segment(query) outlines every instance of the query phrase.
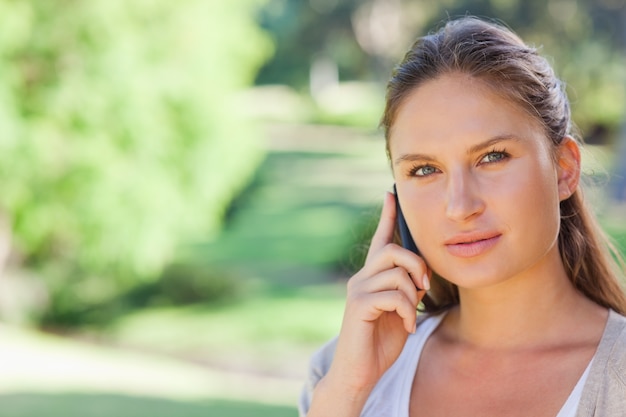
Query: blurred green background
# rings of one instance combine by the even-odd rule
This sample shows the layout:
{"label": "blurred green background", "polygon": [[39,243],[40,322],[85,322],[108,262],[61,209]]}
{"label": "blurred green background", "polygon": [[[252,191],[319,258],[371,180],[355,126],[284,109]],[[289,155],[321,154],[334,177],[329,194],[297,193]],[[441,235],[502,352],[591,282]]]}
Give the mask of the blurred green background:
{"label": "blurred green background", "polygon": [[391,70],[414,39],[448,18],[468,14],[500,18],[548,57],[568,84],[575,119],[588,145],[584,157],[588,197],[620,250],[626,251],[626,0],[441,0],[238,0],[234,1],[98,0],[0,0],[0,297],[0,416],[293,416],[310,354],[340,329],[345,281],[360,265],[384,193],[391,183],[378,123],[384,102],[384,86]]}

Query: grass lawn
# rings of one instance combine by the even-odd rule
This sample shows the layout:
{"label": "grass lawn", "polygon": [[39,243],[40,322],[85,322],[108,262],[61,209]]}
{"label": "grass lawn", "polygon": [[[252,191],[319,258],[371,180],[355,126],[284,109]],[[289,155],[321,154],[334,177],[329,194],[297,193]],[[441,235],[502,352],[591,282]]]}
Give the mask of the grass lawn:
{"label": "grass lawn", "polygon": [[107,340],[122,345],[163,353],[209,365],[216,368],[252,372],[291,378],[299,384],[304,378],[309,358],[313,351],[338,333],[343,313],[344,301],[344,285],[330,285],[315,287],[305,287],[287,294],[262,295],[219,306],[199,306],[183,308],[161,308],[149,309],[124,317],[108,329],[103,336]]}
{"label": "grass lawn", "polygon": [[180,401],[163,398],[145,397],[136,397],[116,394],[96,393],[87,394],[79,393],[45,394],[37,393],[0,394],[0,417],[109,417],[113,416],[130,417],[292,417],[297,415],[295,408],[286,406],[275,406],[243,401],[208,400],[196,401]]}
{"label": "grass lawn", "polygon": [[268,376],[219,371],[196,364],[146,352],[123,350],[0,325],[0,416],[38,416],[88,417],[103,416],[238,416],[296,416],[295,403],[302,382]]}
{"label": "grass lawn", "polygon": [[111,415],[147,417],[174,416],[295,416],[298,395],[303,384],[310,355],[323,343],[335,335],[339,329],[343,307],[343,285],[300,288],[284,293],[247,298],[220,306],[159,309],[148,309],[123,318],[105,331],[81,334],[78,340],[0,325],[0,416],[33,416],[93,417]]}

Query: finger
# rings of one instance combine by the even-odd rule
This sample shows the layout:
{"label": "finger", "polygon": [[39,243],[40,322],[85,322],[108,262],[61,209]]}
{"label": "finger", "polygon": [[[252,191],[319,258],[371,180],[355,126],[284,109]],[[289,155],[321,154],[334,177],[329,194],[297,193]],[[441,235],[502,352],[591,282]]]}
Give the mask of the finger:
{"label": "finger", "polygon": [[368,258],[364,266],[355,276],[355,280],[358,281],[362,279],[361,277],[371,277],[384,271],[397,267],[401,267],[406,270],[416,286],[421,289],[430,289],[427,277],[429,273],[429,269],[423,258],[414,253],[395,244],[387,244],[384,248],[380,250],[375,254]]}
{"label": "finger", "polygon": [[384,202],[379,222],[371,241],[368,253],[368,258],[371,254],[380,250],[393,241],[393,237],[395,228],[396,217],[395,200],[395,196],[391,193],[387,192],[385,196]]}
{"label": "finger", "polygon": [[415,326],[417,313],[415,307],[402,291],[395,290],[372,293],[363,296],[363,305],[369,306],[363,316],[365,321],[373,322],[379,319],[384,312],[395,312],[402,320],[404,327],[409,333],[413,333]]}
{"label": "finger", "polygon": [[398,290],[403,292],[407,297],[414,307],[417,307],[419,300],[417,285],[407,271],[401,267],[395,267],[395,268],[384,271],[368,279],[356,283],[349,290],[355,293],[372,293],[393,290]]}

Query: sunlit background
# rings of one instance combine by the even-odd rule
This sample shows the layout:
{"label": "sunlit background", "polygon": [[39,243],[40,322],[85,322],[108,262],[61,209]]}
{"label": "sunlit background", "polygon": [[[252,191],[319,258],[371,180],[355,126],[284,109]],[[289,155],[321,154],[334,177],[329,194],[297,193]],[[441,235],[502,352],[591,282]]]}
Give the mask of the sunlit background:
{"label": "sunlit background", "polygon": [[345,281],[360,265],[383,195],[392,183],[378,122],[384,104],[385,79],[415,37],[435,28],[447,18],[470,14],[499,18],[546,54],[568,86],[574,117],[588,145],[583,159],[589,186],[587,193],[605,228],[623,251],[626,245],[626,0],[234,0],[69,0],[0,0],[0,398],[0,416],[150,416],[294,416],[310,353],[340,330]]}

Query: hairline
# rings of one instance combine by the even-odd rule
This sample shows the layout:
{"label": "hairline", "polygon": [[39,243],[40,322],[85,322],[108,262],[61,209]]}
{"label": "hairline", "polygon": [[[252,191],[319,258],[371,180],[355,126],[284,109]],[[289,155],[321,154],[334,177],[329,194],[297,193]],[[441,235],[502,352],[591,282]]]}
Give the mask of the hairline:
{"label": "hairline", "polygon": [[543,119],[536,109],[525,100],[521,99],[515,97],[514,90],[500,87],[504,83],[496,78],[487,74],[477,74],[458,68],[449,68],[433,76],[426,78],[404,90],[394,102],[394,106],[389,109],[393,112],[386,112],[389,117],[387,120],[388,126],[385,126],[385,133],[386,153],[389,161],[392,162],[390,144],[397,115],[400,109],[411,94],[424,85],[438,80],[444,77],[458,75],[467,77],[475,81],[479,88],[483,88],[506,101],[511,105],[522,111],[538,124],[544,133],[545,141],[548,149],[553,159],[556,155],[556,150],[557,146],[550,137],[550,132]]}

